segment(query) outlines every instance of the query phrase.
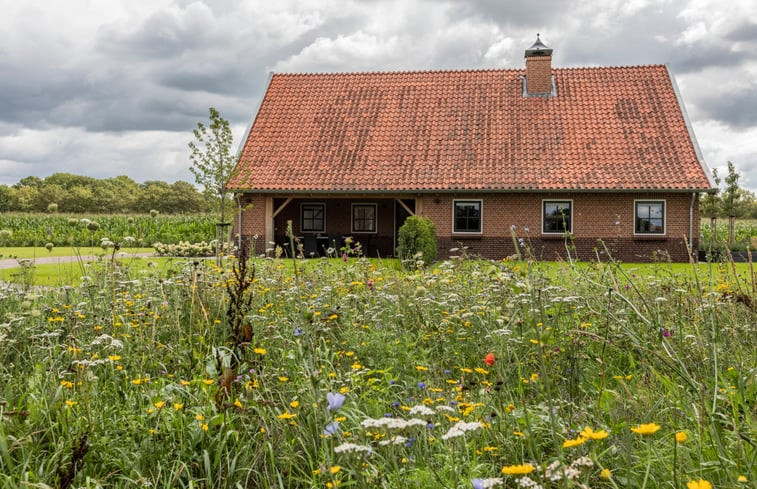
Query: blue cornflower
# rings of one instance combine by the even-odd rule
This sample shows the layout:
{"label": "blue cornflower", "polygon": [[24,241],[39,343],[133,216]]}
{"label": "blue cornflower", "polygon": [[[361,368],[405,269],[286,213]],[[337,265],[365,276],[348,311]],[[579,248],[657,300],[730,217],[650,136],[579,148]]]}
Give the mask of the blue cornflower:
{"label": "blue cornflower", "polygon": [[339,426],[339,422],[335,421],[326,426],[326,428],[322,431],[323,435],[328,436],[329,436],[333,435],[338,432]]}
{"label": "blue cornflower", "polygon": [[328,410],[337,410],[341,408],[345,400],[345,396],[340,393],[335,393],[329,392],[327,394]]}

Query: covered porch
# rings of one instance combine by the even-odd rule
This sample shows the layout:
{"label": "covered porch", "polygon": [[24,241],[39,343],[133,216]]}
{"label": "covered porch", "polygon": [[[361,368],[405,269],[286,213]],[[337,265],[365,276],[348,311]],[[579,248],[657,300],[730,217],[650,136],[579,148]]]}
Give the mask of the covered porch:
{"label": "covered porch", "polygon": [[314,257],[341,254],[347,238],[351,238],[350,249],[358,250],[363,257],[392,257],[396,255],[397,231],[408,217],[421,211],[422,200],[413,196],[381,196],[349,195],[343,196],[315,195],[299,196],[272,196],[265,199],[265,226],[266,248],[273,243],[288,251],[287,222],[291,221],[294,235],[299,239],[305,257]]}

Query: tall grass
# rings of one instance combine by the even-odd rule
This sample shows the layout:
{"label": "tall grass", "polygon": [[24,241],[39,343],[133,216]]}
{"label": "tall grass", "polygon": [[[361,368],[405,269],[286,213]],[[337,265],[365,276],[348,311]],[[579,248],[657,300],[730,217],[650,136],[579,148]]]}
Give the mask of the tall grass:
{"label": "tall grass", "polygon": [[285,261],[255,260],[242,272],[231,259],[221,267],[191,262],[168,277],[147,269],[135,276],[107,263],[85,286],[47,291],[3,291],[0,306],[0,487],[267,487],[685,487],[688,482],[708,481],[715,487],[752,487],[757,477],[757,329],[754,285],[732,275],[726,265],[717,278],[673,272],[661,266],[636,276],[611,263],[582,267],[566,265],[556,279],[537,263],[451,261],[410,273],[365,260],[319,261],[294,273]]}

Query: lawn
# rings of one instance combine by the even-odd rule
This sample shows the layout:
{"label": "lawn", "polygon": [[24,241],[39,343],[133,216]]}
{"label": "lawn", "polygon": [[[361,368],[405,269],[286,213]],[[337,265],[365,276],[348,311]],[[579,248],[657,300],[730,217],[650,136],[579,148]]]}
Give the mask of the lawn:
{"label": "lawn", "polygon": [[[0,259],[17,258],[31,258],[81,256],[98,256],[110,254],[110,251],[106,253],[103,249],[98,246],[92,247],[65,247],[54,247],[50,252],[44,247],[0,247]],[[153,247],[145,248],[124,248],[119,249],[119,253],[123,253],[127,256],[142,253],[154,253]]]}
{"label": "lawn", "polygon": [[23,291],[0,290],[0,487],[157,487],[236,488],[240,487],[531,488],[723,488],[754,487],[757,480],[757,297],[747,266],[699,265],[695,276],[688,265],[551,264],[524,262],[445,261],[427,269],[402,272],[395,262],[360,259],[306,261],[294,272],[291,260],[254,260],[245,267],[230,258],[219,268],[211,261],[176,261],[171,273],[146,273],[134,266],[113,268],[107,262],[83,286]]}

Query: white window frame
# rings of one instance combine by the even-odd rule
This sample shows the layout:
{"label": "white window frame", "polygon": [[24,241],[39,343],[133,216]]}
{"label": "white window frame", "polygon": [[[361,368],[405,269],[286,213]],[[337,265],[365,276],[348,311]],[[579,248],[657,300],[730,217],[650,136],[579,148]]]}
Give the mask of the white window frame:
{"label": "white window frame", "polygon": [[[312,234],[325,233],[326,225],[326,206],[325,202],[302,202],[300,205],[300,232],[305,233]],[[304,220],[304,216],[303,214],[305,206],[321,206],[323,210],[323,228],[319,230],[303,230]]]}
{"label": "white window frame", "polygon": [[545,207],[546,203],[566,203],[566,202],[570,204],[570,213],[569,230],[567,230],[568,234],[573,234],[574,230],[573,224],[574,208],[574,204],[573,199],[542,199],[541,206],[541,234],[548,235],[557,235],[561,236],[565,234],[566,231],[558,232],[552,231],[544,231]]}
{"label": "white window frame", "polygon": [[[452,233],[462,235],[482,235],[483,233],[484,226],[483,199],[453,199],[452,214]],[[455,214],[456,208],[458,202],[462,202],[467,203],[472,202],[476,202],[479,204],[480,214],[480,231],[460,231],[456,229],[456,218]]]}
{"label": "white window frame", "polygon": [[[366,203],[358,202],[351,204],[350,218],[351,230],[351,234],[378,234],[378,210],[377,203]],[[354,210],[356,206],[360,206],[365,207],[372,206],[374,210],[374,229],[371,231],[360,230],[360,231],[354,229],[355,217]]]}
{"label": "white window frame", "polygon": [[[634,199],[632,214],[633,218],[633,226],[634,236],[647,237],[653,237],[666,236],[667,232],[667,218],[668,216],[666,199]],[[638,216],[637,215],[637,204],[646,202],[649,203],[662,203],[663,207],[663,233],[649,232],[637,232],[636,224]]]}

